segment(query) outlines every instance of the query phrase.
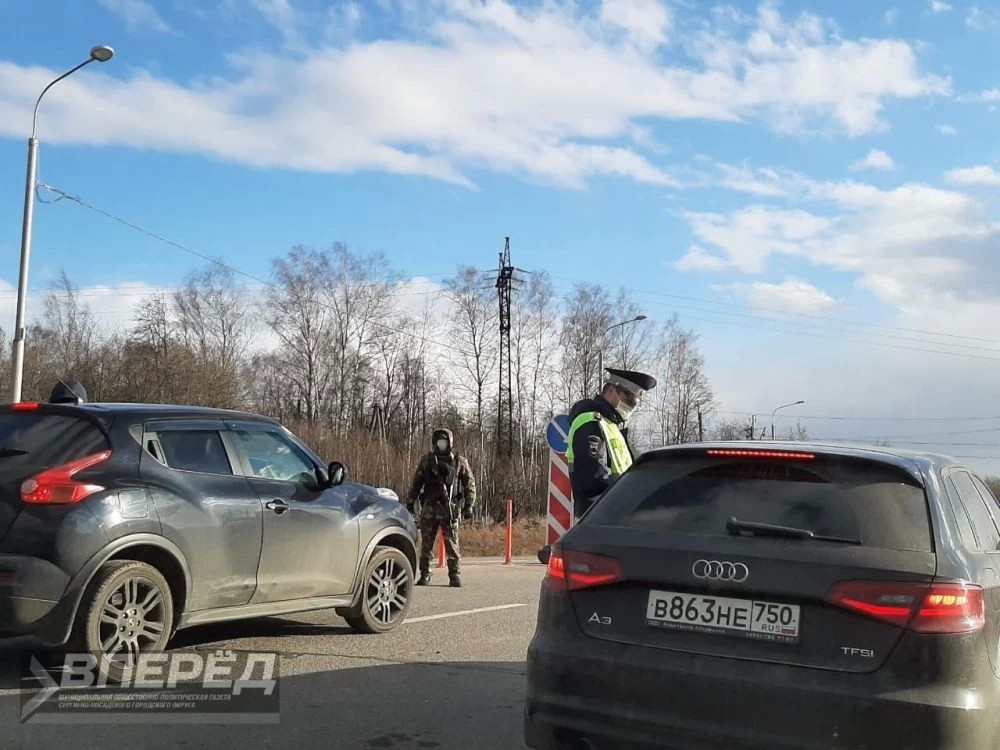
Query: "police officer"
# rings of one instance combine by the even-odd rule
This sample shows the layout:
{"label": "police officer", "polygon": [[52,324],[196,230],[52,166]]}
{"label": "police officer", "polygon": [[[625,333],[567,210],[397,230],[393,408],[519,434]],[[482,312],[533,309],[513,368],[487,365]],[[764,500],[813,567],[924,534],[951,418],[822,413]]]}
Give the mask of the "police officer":
{"label": "police officer", "polygon": [[434,430],[432,439],[433,451],[422,458],[414,474],[407,500],[407,507],[413,514],[417,500],[422,500],[418,522],[421,538],[419,561],[420,577],[416,585],[424,586],[430,583],[430,559],[438,529],[440,528],[444,539],[450,586],[460,588],[460,557],[458,536],[459,514],[467,520],[472,519],[472,510],[477,498],[475,479],[467,459],[453,451],[453,435],[449,429]]}
{"label": "police officer", "polygon": [[[574,519],[579,520],[593,504],[633,462],[633,454],[627,440],[629,419],[641,401],[644,394],[656,386],[657,380],[646,373],[607,368],[608,375],[601,393],[593,398],[579,401],[572,406],[569,416],[571,424],[567,440],[566,458],[569,466],[574,505]],[[547,564],[550,548],[546,546],[539,553],[539,559]]]}

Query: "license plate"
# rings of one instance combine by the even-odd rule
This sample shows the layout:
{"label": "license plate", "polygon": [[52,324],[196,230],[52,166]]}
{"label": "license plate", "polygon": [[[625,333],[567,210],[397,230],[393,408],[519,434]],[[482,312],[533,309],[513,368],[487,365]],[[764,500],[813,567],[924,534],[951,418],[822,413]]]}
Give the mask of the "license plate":
{"label": "license plate", "polygon": [[651,590],[649,595],[647,607],[647,625],[654,627],[734,636],[775,642],[794,643],[800,639],[800,606],[764,601]]}

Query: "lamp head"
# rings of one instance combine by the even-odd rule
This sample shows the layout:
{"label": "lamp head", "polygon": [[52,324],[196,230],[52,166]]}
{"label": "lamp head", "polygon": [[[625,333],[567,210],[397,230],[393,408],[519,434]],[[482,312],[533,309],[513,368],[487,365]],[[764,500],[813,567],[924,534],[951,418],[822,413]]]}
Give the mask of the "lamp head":
{"label": "lamp head", "polygon": [[110,60],[114,55],[114,51],[112,47],[105,45],[99,45],[101,46],[96,46],[91,49],[90,54],[91,59],[102,63]]}

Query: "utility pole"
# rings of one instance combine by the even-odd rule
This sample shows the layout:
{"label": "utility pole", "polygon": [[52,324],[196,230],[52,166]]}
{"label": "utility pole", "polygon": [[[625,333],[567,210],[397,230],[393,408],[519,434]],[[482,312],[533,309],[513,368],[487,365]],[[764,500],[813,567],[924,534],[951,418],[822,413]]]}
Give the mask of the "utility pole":
{"label": "utility pole", "polygon": [[511,259],[510,238],[506,236],[504,250],[500,255],[496,287],[498,291],[500,338],[499,346],[500,362],[497,432],[497,456],[511,457],[513,453],[513,410],[511,334],[511,298],[514,270]]}
{"label": "utility pole", "polygon": [[699,438],[699,442],[704,442],[703,423],[703,415],[700,409],[698,412],[698,422]]}

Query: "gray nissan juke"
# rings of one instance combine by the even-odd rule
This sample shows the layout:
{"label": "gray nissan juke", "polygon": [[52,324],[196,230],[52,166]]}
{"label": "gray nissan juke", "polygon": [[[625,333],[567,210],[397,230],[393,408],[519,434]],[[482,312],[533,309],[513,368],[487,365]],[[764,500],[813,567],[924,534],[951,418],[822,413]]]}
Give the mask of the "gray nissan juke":
{"label": "gray nissan juke", "polygon": [[343,464],[325,462],[277,421],[252,414],[183,406],[124,404],[24,402],[0,407],[0,636],[31,634],[49,648],[104,654],[107,662],[121,669],[140,654],[162,650],[176,630],[202,624],[333,608],[358,632],[385,633],[403,622],[411,602],[417,531],[413,518],[392,492],[347,481]]}

